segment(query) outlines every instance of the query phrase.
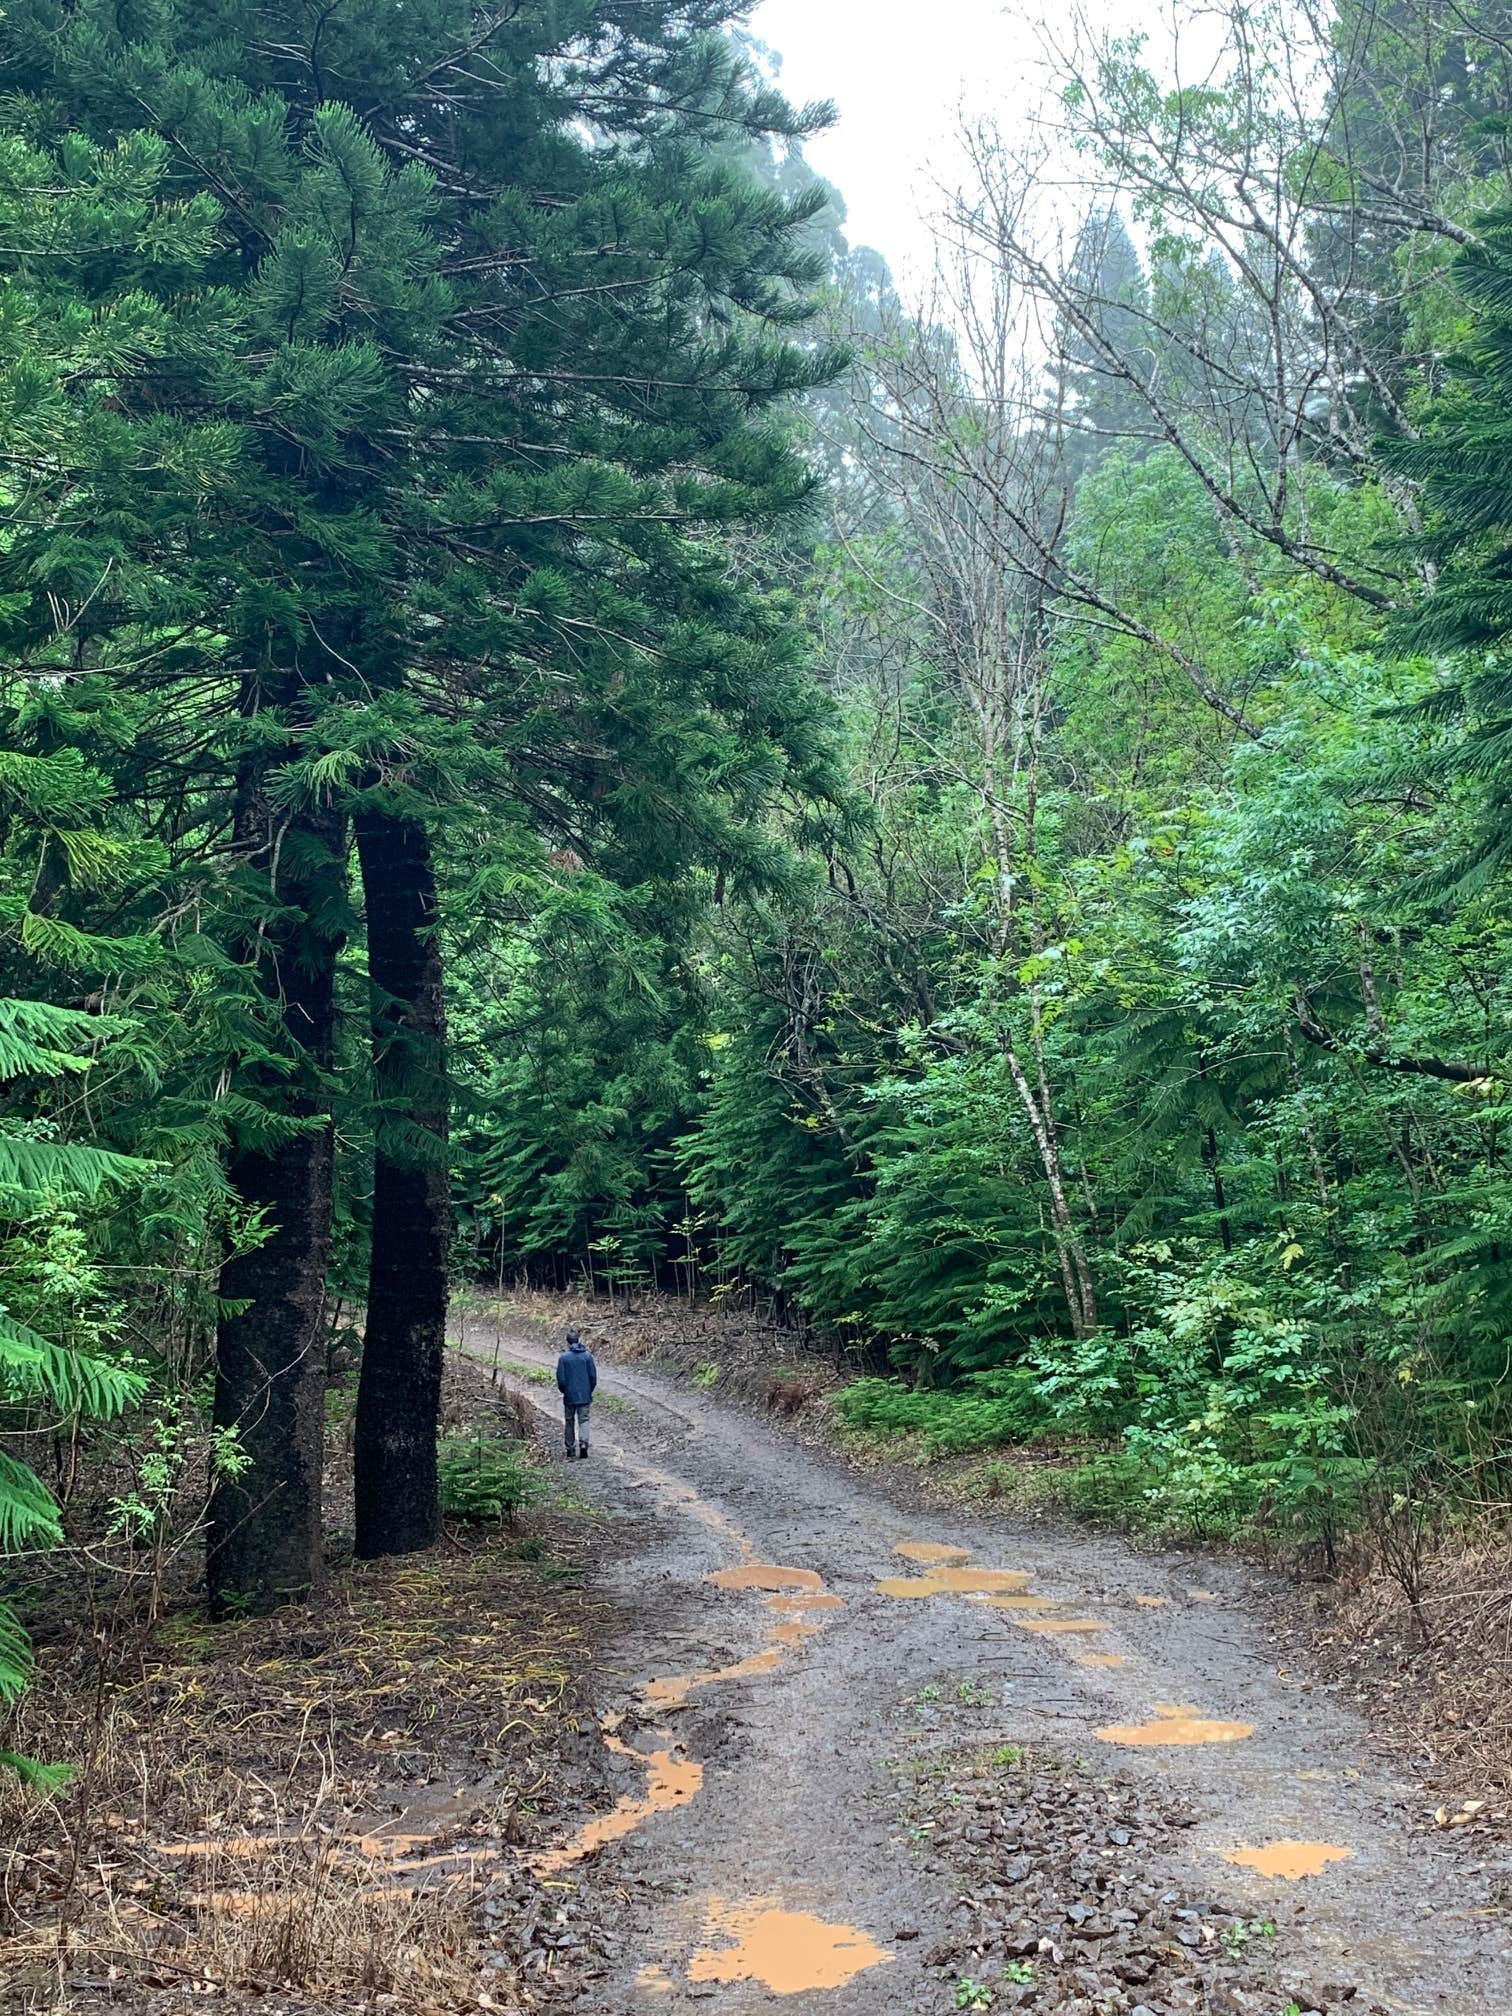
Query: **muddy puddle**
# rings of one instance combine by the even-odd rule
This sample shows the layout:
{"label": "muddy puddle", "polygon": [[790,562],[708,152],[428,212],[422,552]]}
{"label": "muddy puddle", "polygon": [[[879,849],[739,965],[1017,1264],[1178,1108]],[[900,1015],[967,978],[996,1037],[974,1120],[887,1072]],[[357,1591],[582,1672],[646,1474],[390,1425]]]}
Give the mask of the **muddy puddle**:
{"label": "muddy puddle", "polygon": [[877,1592],[893,1598],[926,1598],[943,1595],[988,1595],[1027,1592],[1032,1579],[1029,1574],[1018,1571],[974,1568],[958,1565],[937,1565],[924,1575],[883,1578],[876,1583]]}
{"label": "muddy puddle", "polygon": [[778,1997],[844,1987],[863,1972],[892,1962],[896,1956],[856,1927],[827,1922],[809,1914],[785,1909],[771,1899],[735,1903],[713,1896],[705,1904],[705,1936],[712,1943],[694,1954],[688,1967],[689,1982],[723,1984],[754,1982]]}
{"label": "muddy puddle", "polygon": [[[1032,1575],[1026,1571],[971,1566],[969,1550],[912,1540],[895,1547],[894,1552],[921,1565],[924,1572],[915,1575],[882,1577],[875,1585],[879,1594],[898,1599],[921,1599],[939,1596],[960,1596],[1011,1614],[1013,1621],[1027,1631],[1046,1636],[1083,1637],[1109,1628],[1102,1620],[1058,1613],[1063,1607],[1059,1600],[1031,1594]],[[1136,1601],[1165,1601],[1140,1597]]]}
{"label": "muddy puddle", "polygon": [[550,1875],[572,1866],[611,1842],[624,1838],[652,1817],[688,1804],[703,1786],[703,1764],[685,1755],[680,1745],[647,1753],[636,1751],[610,1728],[604,1730],[603,1741],[612,1754],[636,1761],[647,1773],[646,1791],[641,1798],[623,1797],[609,1813],[591,1821],[561,1848],[535,1860],[537,1874]]}
{"label": "muddy puddle", "polygon": [[832,1593],[817,1591],[775,1595],[770,1597],[766,1607],[781,1614],[802,1615],[812,1612],[836,1610],[844,1607],[844,1599]]}
{"label": "muddy puddle", "polygon": [[756,1591],[819,1593],[823,1590],[823,1580],[815,1571],[767,1563],[751,1562],[744,1565],[714,1572],[704,1578],[712,1585],[726,1591]]}
{"label": "muddy puddle", "polygon": [[1234,1742],[1245,1739],[1254,1734],[1254,1724],[1206,1718],[1194,1707],[1157,1703],[1153,1720],[1145,1724],[1104,1726],[1095,1732],[1101,1741],[1123,1747],[1186,1747]]}
{"label": "muddy puddle", "polygon": [[1352,1859],[1353,1850],[1340,1844],[1286,1839],[1275,1841],[1260,1847],[1242,1846],[1225,1853],[1224,1860],[1230,1864],[1246,1867],[1265,1877],[1294,1882],[1317,1876],[1330,1864]]}
{"label": "muddy puddle", "polygon": [[650,1707],[668,1710],[684,1707],[693,1693],[709,1687],[762,1676],[776,1670],[786,1652],[793,1649],[821,1628],[818,1624],[797,1619],[776,1625],[768,1645],[756,1653],[727,1666],[652,1679],[641,1688],[641,1698]]}
{"label": "muddy puddle", "polygon": [[[345,1865],[363,1863],[374,1866],[385,1889],[399,1887],[403,1880],[440,1872],[459,1879],[473,1875],[481,1866],[501,1860],[502,1850],[491,1847],[443,1847],[438,1845],[478,1803],[483,1788],[469,1788],[460,1796],[443,1801],[434,1826],[423,1832],[396,1826],[392,1831],[247,1835],[157,1844],[155,1852],[168,1859],[209,1863],[257,1863],[300,1849]],[[246,1893],[218,1889],[204,1893],[199,1901],[208,1908],[232,1911],[247,1908],[245,1897],[267,1901],[268,1892]]]}
{"label": "muddy puddle", "polygon": [[[816,1571],[756,1560],[753,1544],[718,1514],[706,1522],[735,1544],[741,1558],[738,1565],[710,1573],[704,1578],[710,1585],[728,1592],[764,1594],[775,1617],[764,1644],[755,1652],[731,1664],[651,1677],[637,1690],[641,1706],[660,1715],[669,1715],[686,1707],[694,1694],[724,1684],[763,1677],[776,1671],[786,1657],[823,1629],[823,1615],[843,1606],[843,1599],[825,1590],[822,1577]],[[635,1760],[648,1774],[644,1796],[622,1798],[611,1812],[588,1824],[562,1848],[536,1861],[537,1873],[552,1874],[581,1862],[609,1843],[625,1837],[657,1815],[688,1804],[703,1786],[703,1766],[683,1752],[666,1728],[652,1727],[649,1738],[666,1746],[645,1752],[631,1747],[616,1734],[623,1718],[616,1714],[603,1719],[603,1741],[612,1754]],[[678,1499],[693,1511],[702,1505],[688,1493]]]}
{"label": "muddy puddle", "polygon": [[843,1608],[843,1599],[824,1589],[822,1578],[816,1571],[749,1559],[738,1566],[710,1573],[704,1580],[724,1591],[767,1593],[766,1608],[778,1616],[762,1649],[735,1663],[650,1679],[640,1690],[642,1702],[655,1709],[671,1710],[683,1707],[694,1693],[714,1686],[763,1676],[776,1670],[785,1655],[823,1628],[820,1614]]}

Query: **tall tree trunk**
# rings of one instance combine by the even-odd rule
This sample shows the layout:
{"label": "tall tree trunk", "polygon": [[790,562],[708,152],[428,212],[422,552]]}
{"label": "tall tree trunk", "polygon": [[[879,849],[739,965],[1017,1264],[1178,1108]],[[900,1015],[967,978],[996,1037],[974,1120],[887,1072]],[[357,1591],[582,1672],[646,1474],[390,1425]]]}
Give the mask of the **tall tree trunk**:
{"label": "tall tree trunk", "polygon": [[1000,1047],[1033,1133],[1050,1196],[1052,1229],[1073,1335],[1080,1340],[1093,1337],[1098,1329],[1098,1312],[1094,1285],[1066,1192],[1056,1122],[1047,1100],[1043,1108],[1028,1078],[1007,1026],[1000,1030]]}
{"label": "tall tree trunk", "polygon": [[234,1307],[219,1324],[213,1422],[218,1429],[235,1429],[246,1468],[218,1478],[211,1499],[207,1567],[210,1607],[217,1616],[267,1610],[306,1597],[320,1581],[325,1362],[324,1299],[330,1244],[333,1137],[322,1080],[332,1061],[335,1024],[335,970],[341,939],[332,919],[343,873],[345,822],[335,813],[300,814],[276,828],[258,775],[241,781],[236,836],[253,861],[265,855],[279,910],[257,940],[263,986],[278,1003],[287,1036],[303,1057],[294,1077],[269,1075],[265,1097],[279,1115],[313,1123],[286,1138],[235,1153],[227,1175],[242,1205],[261,1211],[270,1230],[262,1245],[230,1258],[221,1271],[220,1296]]}
{"label": "tall tree trunk", "polygon": [[355,820],[366,907],[377,1118],[370,1277],[355,1433],[355,1548],[360,1558],[415,1552],[434,1543],[440,1528],[436,1453],[447,1304],[451,1210],[447,1145],[449,1112],[443,973],[436,890],[428,833],[421,823],[366,809]]}
{"label": "tall tree trunk", "polygon": [[1228,1212],[1226,1192],[1222,1177],[1221,1164],[1215,1129],[1211,1123],[1206,1128],[1203,1159],[1209,1170],[1213,1187],[1215,1208],[1218,1215],[1223,1252],[1227,1255],[1233,1252],[1233,1234]]}

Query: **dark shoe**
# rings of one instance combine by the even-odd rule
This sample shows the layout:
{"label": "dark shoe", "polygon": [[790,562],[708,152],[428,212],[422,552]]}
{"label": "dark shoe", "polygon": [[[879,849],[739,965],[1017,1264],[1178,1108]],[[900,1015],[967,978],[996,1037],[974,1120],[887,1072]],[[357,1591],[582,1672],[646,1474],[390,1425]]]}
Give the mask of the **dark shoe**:
{"label": "dark shoe", "polygon": [[588,1445],[581,1446],[579,1454],[582,1460],[587,1460],[590,1453]]}
{"label": "dark shoe", "polygon": [[568,1447],[565,1452],[565,1456],[566,1460],[574,1460],[577,1454],[576,1449]]}

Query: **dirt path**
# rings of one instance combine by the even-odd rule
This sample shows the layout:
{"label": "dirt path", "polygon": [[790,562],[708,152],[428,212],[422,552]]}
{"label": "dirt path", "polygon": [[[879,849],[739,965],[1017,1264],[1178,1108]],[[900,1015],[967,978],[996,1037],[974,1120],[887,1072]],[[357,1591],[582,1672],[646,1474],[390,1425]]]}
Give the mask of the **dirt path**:
{"label": "dirt path", "polygon": [[[931,1953],[960,1908],[960,1876],[903,1825],[890,1760],[953,1737],[929,1702],[971,1702],[971,1740],[1051,1751],[1188,1803],[1195,1821],[1164,1841],[1147,1881],[1274,1922],[1283,1993],[1265,2002],[1191,2003],[1281,2016],[1297,1981],[1340,1984],[1399,2016],[1489,2016],[1512,2008],[1512,1939],[1484,1847],[1426,1825],[1421,1788],[1385,1775],[1356,1719],[1279,1671],[1247,1601],[1244,1570],[1140,1553],[1086,1532],[988,1518],[953,1524],[897,1506],[877,1487],[759,1422],[635,1369],[606,1364],[592,1460],[573,1481],[608,1517],[651,1514],[652,1547],[621,1563],[617,1593],[639,1624],[616,1660],[625,1677],[604,1731],[624,1781],[620,1806],[539,1865],[549,1885],[613,1887],[622,1871],[655,1908],[626,1916],[623,1950],[594,2012],[769,2009],[774,1992],[844,2016],[910,2016],[953,2006]],[[545,1367],[551,1348],[519,1331],[504,1338],[506,1365]],[[555,1420],[555,1394],[520,1373],[510,1380]],[[465,1333],[470,1355],[492,1357],[496,1330],[481,1322]],[[1115,2007],[1144,2008],[1134,1987]],[[1275,1869],[1317,1870],[1292,1881]]]}

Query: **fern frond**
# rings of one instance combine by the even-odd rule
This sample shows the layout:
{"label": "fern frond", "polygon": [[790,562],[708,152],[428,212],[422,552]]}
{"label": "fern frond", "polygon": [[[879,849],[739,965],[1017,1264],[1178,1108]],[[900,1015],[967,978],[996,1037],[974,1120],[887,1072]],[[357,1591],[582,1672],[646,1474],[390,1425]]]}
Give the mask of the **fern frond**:
{"label": "fern frond", "polygon": [[138,1182],[152,1166],[137,1158],[81,1144],[36,1139],[0,1128],[0,1192],[8,1190],[37,1198],[53,1193],[76,1193],[92,1200],[108,1185]]}
{"label": "fern frond", "polygon": [[143,1376],[95,1357],[59,1346],[13,1317],[0,1304],[0,1391],[22,1400],[41,1399],[65,1416],[83,1412],[100,1419],[115,1416],[140,1399],[147,1385]]}
{"label": "fern frond", "polygon": [[56,1502],[38,1477],[28,1467],[0,1450],[0,1553],[14,1552],[23,1547],[57,1543],[63,1536]]}

